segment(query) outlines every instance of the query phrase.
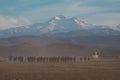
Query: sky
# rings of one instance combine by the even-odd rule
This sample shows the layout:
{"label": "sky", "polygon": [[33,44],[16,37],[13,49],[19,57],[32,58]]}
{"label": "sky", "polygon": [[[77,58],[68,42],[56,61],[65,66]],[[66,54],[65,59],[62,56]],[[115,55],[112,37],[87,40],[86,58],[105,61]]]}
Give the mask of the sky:
{"label": "sky", "polygon": [[0,29],[4,29],[18,26],[29,25],[38,22],[43,22],[48,20],[52,17],[56,15],[63,15],[69,18],[74,17],[78,17],[82,20],[86,22],[91,24],[104,25],[108,25],[115,26],[119,24],[120,24],[120,0],[0,0]]}

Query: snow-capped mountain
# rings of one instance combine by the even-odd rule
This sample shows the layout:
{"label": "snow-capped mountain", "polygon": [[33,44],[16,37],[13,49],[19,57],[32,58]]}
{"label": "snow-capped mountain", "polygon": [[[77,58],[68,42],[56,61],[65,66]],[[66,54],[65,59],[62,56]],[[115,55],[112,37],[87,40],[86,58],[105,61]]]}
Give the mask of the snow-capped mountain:
{"label": "snow-capped mountain", "polygon": [[83,21],[80,20],[80,19],[73,17],[75,18],[71,18],[69,19],[61,15],[56,15],[58,16],[54,16],[53,18],[46,22],[42,24],[38,24],[38,25],[32,27],[35,27],[41,31],[42,32],[52,32],[50,31],[54,32],[58,32],[56,33],[61,32],[67,32],[80,29],[86,29],[91,26],[92,28],[92,25],[88,24]]}
{"label": "snow-capped mountain", "polygon": [[[72,34],[74,31],[74,34],[75,36],[77,31],[77,35],[100,35],[104,33],[104,35],[120,35],[120,31],[115,29],[112,29],[111,27],[104,25],[95,25],[89,24],[83,21],[78,18],[75,17],[71,18],[66,18],[66,17],[62,15],[58,15],[56,16],[55,16],[46,22],[42,23],[37,23],[30,25],[24,26],[13,28],[8,29],[4,30],[0,30],[0,35],[1,39],[3,37],[21,36],[32,35],[32,36],[47,35],[52,34],[67,33]],[[119,26],[116,27],[120,28]]]}

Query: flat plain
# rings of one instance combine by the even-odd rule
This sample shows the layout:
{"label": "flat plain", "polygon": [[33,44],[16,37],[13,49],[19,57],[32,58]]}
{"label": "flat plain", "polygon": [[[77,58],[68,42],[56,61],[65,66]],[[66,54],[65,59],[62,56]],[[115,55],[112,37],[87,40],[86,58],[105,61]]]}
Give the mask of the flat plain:
{"label": "flat plain", "polygon": [[95,60],[83,62],[67,63],[25,63],[7,62],[0,62],[0,80],[120,80],[120,59],[98,59],[100,60]]}

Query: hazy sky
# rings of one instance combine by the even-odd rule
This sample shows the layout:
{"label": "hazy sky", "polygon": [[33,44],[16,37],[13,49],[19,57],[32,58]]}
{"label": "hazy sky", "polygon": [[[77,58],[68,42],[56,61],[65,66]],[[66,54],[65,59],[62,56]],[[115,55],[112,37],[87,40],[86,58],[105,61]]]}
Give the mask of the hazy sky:
{"label": "hazy sky", "polygon": [[25,25],[37,22],[42,22],[47,20],[52,17],[56,15],[63,15],[69,18],[69,17],[73,17],[75,16],[80,18],[80,19],[92,24],[96,24],[111,25],[115,25],[120,24],[120,0],[0,0],[0,29],[3,29],[18,26]]}

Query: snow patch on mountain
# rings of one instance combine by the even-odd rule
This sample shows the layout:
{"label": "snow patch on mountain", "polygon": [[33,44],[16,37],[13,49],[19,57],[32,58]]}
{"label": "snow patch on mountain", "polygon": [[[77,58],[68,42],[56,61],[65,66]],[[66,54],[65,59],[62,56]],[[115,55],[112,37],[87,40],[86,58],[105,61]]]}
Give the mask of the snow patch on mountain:
{"label": "snow patch on mountain", "polygon": [[95,27],[91,24],[89,24],[79,19],[80,18],[73,17],[72,20],[74,20],[75,24],[76,23],[84,29],[89,29]]}
{"label": "snow patch on mountain", "polygon": [[55,15],[55,20],[61,20],[61,18],[56,16]]}
{"label": "snow patch on mountain", "polygon": [[50,25],[47,26],[47,30],[50,31],[54,30],[56,24],[53,22],[51,22]]}

